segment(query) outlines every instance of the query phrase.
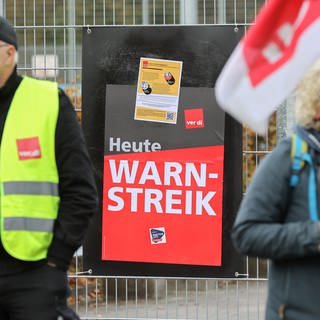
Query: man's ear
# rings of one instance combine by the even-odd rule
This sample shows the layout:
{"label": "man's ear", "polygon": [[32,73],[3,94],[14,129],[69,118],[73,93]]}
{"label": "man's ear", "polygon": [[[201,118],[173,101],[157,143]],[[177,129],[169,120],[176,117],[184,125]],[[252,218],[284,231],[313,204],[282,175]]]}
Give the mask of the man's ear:
{"label": "man's ear", "polygon": [[7,51],[7,55],[10,56],[14,56],[16,50],[14,46],[10,45],[9,47],[8,45]]}

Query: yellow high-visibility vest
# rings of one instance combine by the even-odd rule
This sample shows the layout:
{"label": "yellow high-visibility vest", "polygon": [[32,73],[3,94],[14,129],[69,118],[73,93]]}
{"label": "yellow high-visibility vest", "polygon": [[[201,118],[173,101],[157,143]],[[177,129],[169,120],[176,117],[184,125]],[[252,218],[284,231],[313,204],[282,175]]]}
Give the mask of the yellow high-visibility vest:
{"label": "yellow high-visibility vest", "polygon": [[6,251],[15,258],[27,261],[36,261],[46,258],[48,248],[52,240],[54,224],[57,217],[60,200],[58,190],[59,177],[55,157],[55,133],[59,109],[58,87],[56,83],[24,77],[15,94],[9,109],[3,132],[0,150],[0,205],[1,241]]}

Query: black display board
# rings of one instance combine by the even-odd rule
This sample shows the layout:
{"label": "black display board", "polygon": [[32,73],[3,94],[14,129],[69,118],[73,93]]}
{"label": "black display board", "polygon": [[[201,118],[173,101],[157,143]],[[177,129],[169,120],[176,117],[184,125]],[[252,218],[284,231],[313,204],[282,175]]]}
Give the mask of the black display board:
{"label": "black display board", "polygon": [[[241,125],[224,113],[217,105],[214,95],[214,84],[224,64],[243,33],[243,29],[230,26],[213,26],[208,26],[88,27],[83,29],[83,74],[82,92],[83,102],[82,121],[84,133],[95,169],[96,180],[100,194],[100,212],[95,216],[91,224],[86,242],[83,249],[84,269],[91,269],[95,275],[179,276],[202,277],[233,277],[236,272],[243,273],[244,260],[235,252],[230,239],[230,232],[242,194],[242,130]],[[224,145],[224,169],[222,215],[222,260],[219,266],[167,263],[160,263],[102,260],[102,207],[104,156],[110,154],[120,154],[124,151],[109,151],[109,137],[118,137],[124,140],[139,141],[158,141],[161,145],[161,151],[187,150],[194,148]],[[173,124],[134,120],[134,113],[140,57],[179,61],[183,62],[177,122]],[[186,130],[186,119],[185,110],[201,108],[203,112],[204,127]]]}

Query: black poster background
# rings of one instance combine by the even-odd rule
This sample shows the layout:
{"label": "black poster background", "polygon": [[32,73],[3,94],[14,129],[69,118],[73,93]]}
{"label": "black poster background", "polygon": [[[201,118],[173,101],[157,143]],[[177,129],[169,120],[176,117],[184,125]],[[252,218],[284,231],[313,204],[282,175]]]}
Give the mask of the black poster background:
{"label": "black poster background", "polygon": [[[235,272],[244,273],[244,260],[233,248],[230,238],[230,232],[242,194],[242,129],[240,124],[222,112],[215,101],[213,86],[225,62],[243,34],[243,27],[225,26],[205,26],[174,26],[88,27],[83,29],[82,122],[83,129],[95,170],[96,181],[100,195],[100,211],[93,218],[83,249],[84,270],[92,269],[94,275],[163,276],[217,277],[233,277]],[[221,144],[225,146],[224,165],[224,181],[222,245],[222,266],[216,267],[170,264],[105,261],[101,259],[103,161],[108,142],[105,138],[111,136],[131,141],[143,141],[147,139],[160,142],[163,150],[168,150]],[[183,61],[177,125],[133,120],[135,101],[135,94],[141,57]],[[205,128],[185,129],[183,111],[189,108],[204,108]]]}

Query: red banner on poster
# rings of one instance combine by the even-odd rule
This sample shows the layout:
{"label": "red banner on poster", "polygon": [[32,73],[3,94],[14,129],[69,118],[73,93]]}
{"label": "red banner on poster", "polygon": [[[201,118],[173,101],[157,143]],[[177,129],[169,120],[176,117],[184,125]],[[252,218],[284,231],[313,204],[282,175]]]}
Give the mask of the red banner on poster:
{"label": "red banner on poster", "polygon": [[105,155],[104,162],[103,209],[102,244],[102,260],[198,265],[221,266],[222,219],[223,178],[224,146],[209,146],[205,147],[149,152]]}

